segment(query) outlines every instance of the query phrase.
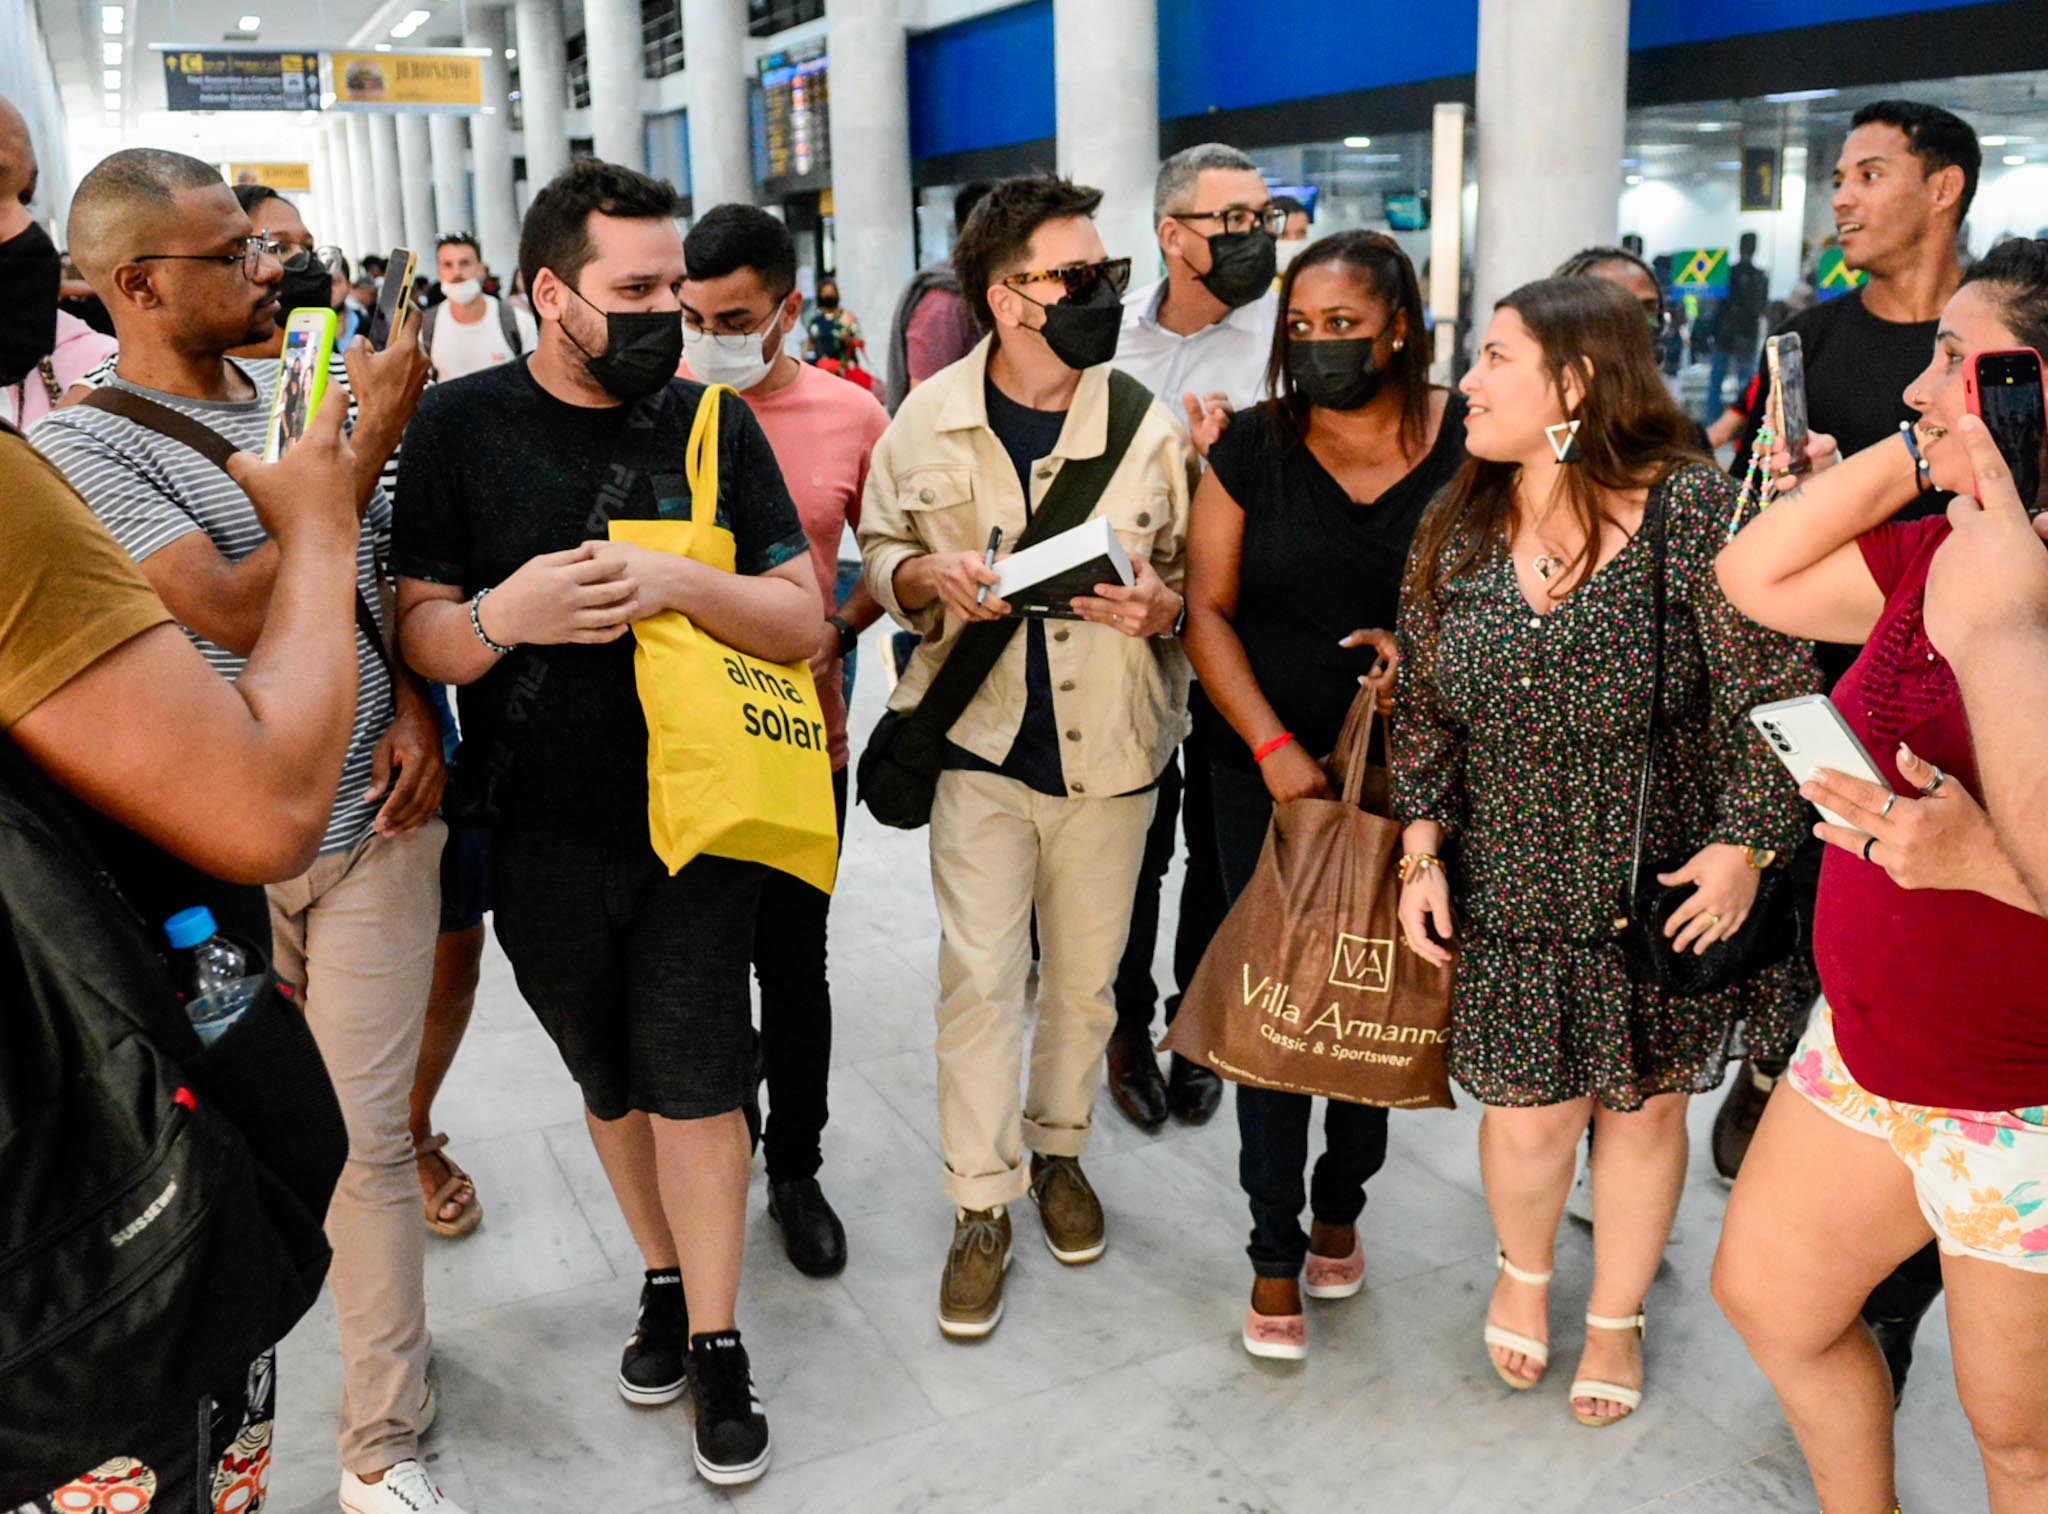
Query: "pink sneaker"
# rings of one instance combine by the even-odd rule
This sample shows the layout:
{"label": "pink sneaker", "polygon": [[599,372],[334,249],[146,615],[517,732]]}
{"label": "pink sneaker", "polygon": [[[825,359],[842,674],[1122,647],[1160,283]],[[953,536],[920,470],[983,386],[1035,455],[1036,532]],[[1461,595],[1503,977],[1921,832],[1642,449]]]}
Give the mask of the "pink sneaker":
{"label": "pink sneaker", "polygon": [[1310,1298],[1332,1300],[1349,1298],[1361,1291],[1364,1282],[1365,1264],[1361,1239],[1355,1238],[1351,1252],[1344,1258],[1331,1258],[1310,1254],[1306,1260],[1302,1291]]}
{"label": "pink sneaker", "polygon": [[1283,1360],[1303,1360],[1307,1352],[1306,1320],[1304,1315],[1268,1316],[1248,1308],[1242,1332],[1243,1344],[1248,1353],[1256,1357]]}

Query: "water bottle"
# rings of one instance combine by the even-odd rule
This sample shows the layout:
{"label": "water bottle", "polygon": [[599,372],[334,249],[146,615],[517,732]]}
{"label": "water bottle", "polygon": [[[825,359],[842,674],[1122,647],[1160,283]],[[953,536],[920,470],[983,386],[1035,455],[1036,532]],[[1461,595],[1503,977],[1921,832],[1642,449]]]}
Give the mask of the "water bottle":
{"label": "water bottle", "polygon": [[218,933],[217,923],[209,908],[195,907],[178,912],[165,922],[164,930],[171,947],[179,954],[176,965],[184,1007],[203,1045],[211,1045],[237,1021],[255,999],[262,982],[261,974],[252,974],[243,949]]}

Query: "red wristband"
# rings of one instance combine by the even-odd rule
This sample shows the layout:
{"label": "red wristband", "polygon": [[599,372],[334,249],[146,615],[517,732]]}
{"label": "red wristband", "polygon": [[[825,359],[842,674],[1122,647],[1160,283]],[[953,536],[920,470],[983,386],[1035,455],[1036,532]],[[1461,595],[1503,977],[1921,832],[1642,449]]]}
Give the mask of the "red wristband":
{"label": "red wristband", "polygon": [[1296,739],[1292,732],[1284,732],[1258,748],[1252,754],[1256,764],[1262,764],[1275,752]]}

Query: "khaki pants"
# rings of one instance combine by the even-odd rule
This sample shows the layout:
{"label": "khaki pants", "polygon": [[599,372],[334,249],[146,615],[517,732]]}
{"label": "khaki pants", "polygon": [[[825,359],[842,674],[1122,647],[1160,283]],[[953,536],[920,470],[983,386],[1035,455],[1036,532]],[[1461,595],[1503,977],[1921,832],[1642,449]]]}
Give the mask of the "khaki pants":
{"label": "khaki pants", "polygon": [[309,1023],[339,1098],[348,1136],[348,1158],[325,1220],[334,1255],[329,1277],[338,1316],[344,1387],[338,1451],[345,1469],[368,1475],[417,1455],[417,1424],[428,1354],[423,1278],[426,1233],[410,1135],[410,1103],[432,978],[439,909],[439,862],[447,827],[438,819],[393,840],[369,834],[355,848],[321,855],[305,875],[269,888],[276,972],[300,986]]}
{"label": "khaki pants", "polygon": [[[939,780],[931,820],[931,869],[941,928],[937,1028],[938,1098],[947,1194],[961,1208],[986,1209],[1021,1199],[1029,1186],[1022,1147],[1044,1156],[1080,1156],[1085,1149],[1107,1041],[1116,1021],[1112,985],[1123,948],[1155,792],[1105,799],[1048,797],[1015,780],[987,773],[945,772]],[[1027,1017],[1026,992],[1034,904],[1041,952],[1037,1021],[1031,1040],[1028,1093],[1018,1099]]]}

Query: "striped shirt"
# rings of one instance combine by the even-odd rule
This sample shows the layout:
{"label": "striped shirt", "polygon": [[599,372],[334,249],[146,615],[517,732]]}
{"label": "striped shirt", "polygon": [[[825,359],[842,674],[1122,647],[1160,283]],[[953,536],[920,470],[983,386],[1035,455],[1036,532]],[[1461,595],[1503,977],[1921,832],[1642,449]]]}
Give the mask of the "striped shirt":
{"label": "striped shirt", "polygon": [[[123,548],[138,564],[190,532],[203,531],[228,563],[240,562],[269,539],[249,498],[220,468],[186,446],[119,416],[85,405],[56,410],[34,428],[32,443],[61,470]],[[360,681],[355,716],[335,807],[322,842],[322,852],[352,849],[369,832],[377,807],[360,799],[372,782],[372,752],[392,721],[393,695],[385,663],[359,630],[354,632]],[[177,410],[218,432],[240,449],[261,455],[278,364],[228,359],[256,388],[256,398],[241,402],[209,402],[153,391],[112,378],[111,383]],[[367,509],[357,554],[357,584],[366,602],[382,617],[378,563],[388,552],[391,523],[389,503],[379,489]],[[231,681],[238,678],[247,660],[187,630],[212,668]]]}

